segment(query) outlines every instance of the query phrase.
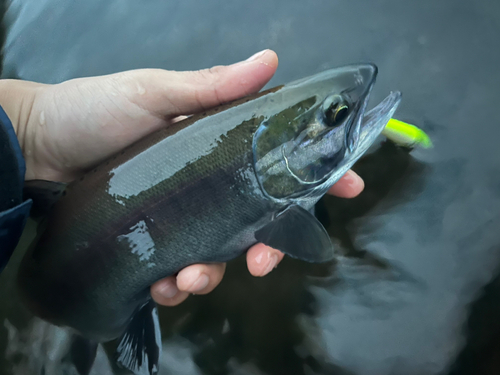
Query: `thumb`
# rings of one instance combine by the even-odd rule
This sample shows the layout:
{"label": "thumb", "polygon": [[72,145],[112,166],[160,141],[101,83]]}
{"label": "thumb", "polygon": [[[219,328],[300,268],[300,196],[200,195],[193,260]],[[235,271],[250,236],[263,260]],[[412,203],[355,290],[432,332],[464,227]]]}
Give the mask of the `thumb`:
{"label": "thumb", "polygon": [[218,66],[205,70],[180,72],[151,69],[147,69],[128,72],[127,80],[143,86],[134,91],[140,95],[133,95],[128,99],[146,110],[160,117],[173,117],[195,113],[242,97],[259,91],[273,77],[278,65],[278,59],[276,53],[270,50],[264,50],[241,62],[227,66]]}

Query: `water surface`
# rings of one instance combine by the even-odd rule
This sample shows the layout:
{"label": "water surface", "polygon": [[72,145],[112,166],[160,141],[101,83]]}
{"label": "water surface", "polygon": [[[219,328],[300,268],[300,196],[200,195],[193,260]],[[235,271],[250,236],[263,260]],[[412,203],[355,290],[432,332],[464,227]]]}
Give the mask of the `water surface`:
{"label": "water surface", "polygon": [[[419,125],[432,137],[435,148],[408,153],[381,141],[355,168],[367,182],[363,195],[350,201],[327,197],[317,211],[339,249],[334,263],[314,266],[287,258],[270,276],[259,280],[248,275],[242,258],[230,263],[223,283],[210,295],[193,297],[178,307],[161,310],[164,350],[161,374],[342,374],[371,375],[498,374],[500,352],[498,315],[500,311],[500,157],[498,150],[500,114],[498,110],[500,9],[499,2],[454,0],[403,2],[396,0],[364,2],[317,0],[313,2],[282,0],[243,2],[183,0],[137,2],[120,0],[73,2],[58,0],[13,0],[7,14],[3,76],[53,83],[73,78],[147,67],[188,70],[235,62],[267,47],[276,50],[281,64],[269,87],[344,64],[371,61],[379,65],[379,77],[371,99],[376,104],[391,90],[402,90],[403,100],[396,117]],[[3,322],[0,372],[6,374],[47,374],[62,373],[66,365],[59,348],[64,347],[65,333],[32,318],[18,305],[12,283],[16,260],[0,279],[0,313]],[[100,352],[95,374],[121,373],[108,363],[104,352]],[[28,233],[17,254],[17,259],[33,233]]]}

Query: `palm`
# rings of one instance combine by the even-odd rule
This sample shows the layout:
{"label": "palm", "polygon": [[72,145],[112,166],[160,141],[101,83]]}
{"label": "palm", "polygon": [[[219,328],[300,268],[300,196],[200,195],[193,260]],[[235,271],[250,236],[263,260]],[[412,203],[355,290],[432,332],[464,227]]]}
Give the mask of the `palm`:
{"label": "palm", "polygon": [[40,178],[70,181],[79,174],[151,132],[168,125],[176,114],[168,115],[169,108],[162,114],[153,112],[140,105],[141,101],[148,101],[147,94],[141,94],[139,90],[126,83],[113,91],[113,84],[116,84],[116,77],[109,76],[99,79],[88,79],[67,81],[60,85],[49,86],[37,95],[34,105],[34,110],[38,109],[38,116],[32,116],[31,121],[39,122],[38,143],[44,147],[35,147],[33,158],[37,160],[37,171],[43,175],[35,177]]}

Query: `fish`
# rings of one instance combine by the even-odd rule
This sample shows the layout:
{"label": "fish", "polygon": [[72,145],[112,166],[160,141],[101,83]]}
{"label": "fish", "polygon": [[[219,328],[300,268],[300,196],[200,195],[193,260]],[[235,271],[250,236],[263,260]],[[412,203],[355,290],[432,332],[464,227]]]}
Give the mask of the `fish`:
{"label": "fish", "polygon": [[397,145],[410,149],[419,146],[427,149],[433,147],[433,144],[429,136],[421,129],[414,125],[406,123],[400,120],[394,119],[390,119],[383,131],[382,134]]}
{"label": "fish", "polygon": [[[312,212],[316,203],[351,167],[371,146],[390,120],[401,100],[401,92],[392,92],[377,106],[367,112],[367,105],[378,71],[374,64],[356,64],[328,70],[233,102],[187,118],[144,138],[100,165],[69,185],[47,181],[33,181],[34,203],[50,209],[38,241],[24,256],[18,272],[17,285],[24,303],[36,315],[53,324],[71,329],[75,336],[73,357],[78,359],[78,370],[82,375],[89,372],[99,343],[117,340],[117,363],[137,375],[157,373],[162,346],[157,307],[150,295],[150,286],[158,280],[176,273],[188,265],[199,263],[226,262],[243,254],[253,245],[260,242],[306,262],[325,262],[334,258],[334,248],[326,231]],[[58,200],[50,205],[51,197]]]}

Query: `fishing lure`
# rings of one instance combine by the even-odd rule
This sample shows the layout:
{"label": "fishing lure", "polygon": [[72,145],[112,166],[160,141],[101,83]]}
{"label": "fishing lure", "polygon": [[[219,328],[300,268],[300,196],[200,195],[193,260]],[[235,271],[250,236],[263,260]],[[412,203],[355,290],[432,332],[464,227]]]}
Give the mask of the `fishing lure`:
{"label": "fishing lure", "polygon": [[403,147],[413,148],[419,146],[427,149],[433,147],[432,141],[426,133],[421,129],[414,125],[409,124],[399,120],[391,118],[382,132],[383,135],[396,144]]}

